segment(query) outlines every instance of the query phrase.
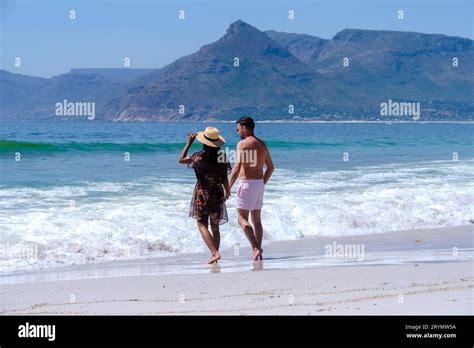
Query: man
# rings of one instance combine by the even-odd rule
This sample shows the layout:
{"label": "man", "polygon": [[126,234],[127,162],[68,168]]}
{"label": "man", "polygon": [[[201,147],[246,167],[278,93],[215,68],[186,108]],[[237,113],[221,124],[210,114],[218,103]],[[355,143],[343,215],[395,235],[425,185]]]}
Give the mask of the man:
{"label": "man", "polygon": [[[236,129],[238,134],[242,139],[237,145],[237,154],[235,164],[230,176],[230,186],[231,188],[239,176],[239,186],[237,192],[236,204],[238,211],[238,222],[243,230],[251,245],[253,250],[252,261],[263,260],[263,251],[261,247],[263,234],[263,229],[261,221],[261,210],[263,203],[264,186],[270,178],[274,170],[274,166],[268,149],[265,143],[254,135],[255,121],[249,117],[242,117],[236,123]],[[249,213],[251,217],[252,225],[249,222]],[[263,170],[264,164],[266,167],[265,173]]]}

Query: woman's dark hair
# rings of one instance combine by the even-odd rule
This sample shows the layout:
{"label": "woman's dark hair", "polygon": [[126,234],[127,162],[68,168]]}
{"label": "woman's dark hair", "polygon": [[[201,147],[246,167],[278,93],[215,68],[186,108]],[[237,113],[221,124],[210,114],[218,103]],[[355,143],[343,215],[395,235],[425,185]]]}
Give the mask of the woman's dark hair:
{"label": "woman's dark hair", "polygon": [[220,147],[213,147],[203,144],[203,148],[205,155],[206,160],[212,163],[218,163],[218,161],[219,151],[221,150]]}

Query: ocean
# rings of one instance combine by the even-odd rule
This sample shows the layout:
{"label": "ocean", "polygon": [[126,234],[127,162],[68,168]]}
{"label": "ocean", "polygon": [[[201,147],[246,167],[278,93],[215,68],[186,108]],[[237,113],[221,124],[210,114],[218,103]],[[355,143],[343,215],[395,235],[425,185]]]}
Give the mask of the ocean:
{"label": "ocean", "polygon": [[[178,157],[184,145],[188,131],[199,131],[210,125],[218,127],[227,141],[226,146],[233,150],[238,140],[234,123],[1,123],[0,131],[0,273],[118,260],[142,259],[206,251],[193,219],[187,216],[195,179],[193,171],[178,163]],[[266,188],[263,211],[264,243],[318,236],[334,236],[382,233],[408,229],[469,224],[474,215],[474,123],[431,123],[257,123],[256,133],[269,146],[276,169]],[[235,201],[232,196],[228,202],[229,223],[221,226],[221,249],[249,245],[236,221]],[[201,149],[196,142],[189,153]]]}

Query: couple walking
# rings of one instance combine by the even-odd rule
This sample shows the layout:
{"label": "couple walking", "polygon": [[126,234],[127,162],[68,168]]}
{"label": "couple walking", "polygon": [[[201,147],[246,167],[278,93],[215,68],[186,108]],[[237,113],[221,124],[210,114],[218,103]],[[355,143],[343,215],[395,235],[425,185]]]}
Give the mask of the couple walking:
{"label": "couple walking", "polygon": [[[255,121],[249,117],[242,117],[236,123],[236,131],[242,140],[237,144],[235,166],[231,167],[221,147],[225,142],[218,129],[213,127],[207,127],[205,131],[197,133],[189,133],[187,142],[178,161],[194,170],[197,180],[191,203],[189,215],[197,220],[198,228],[204,241],[212,254],[207,263],[215,263],[221,258],[218,252],[220,243],[220,234],[219,225],[224,224],[228,219],[225,201],[231,196],[231,188],[239,176],[239,186],[237,190],[236,206],[238,211],[238,222],[249,241],[253,250],[252,260],[263,260],[262,244],[263,230],[261,219],[261,210],[263,203],[264,186],[269,180],[274,168],[269,151],[265,143],[254,135]],[[195,139],[203,144],[203,149],[189,156],[187,152]],[[266,165],[266,171],[262,170]]]}

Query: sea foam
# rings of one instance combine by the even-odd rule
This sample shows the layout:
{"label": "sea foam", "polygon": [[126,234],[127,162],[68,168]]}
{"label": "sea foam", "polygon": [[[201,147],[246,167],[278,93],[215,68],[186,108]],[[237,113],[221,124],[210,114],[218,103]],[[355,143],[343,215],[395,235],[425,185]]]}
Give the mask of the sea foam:
{"label": "sea foam", "polygon": [[[207,251],[196,228],[196,221],[187,215],[194,182],[187,177],[174,179],[148,178],[133,182],[77,183],[73,186],[63,186],[36,188],[14,187],[0,189],[0,242],[3,251],[0,266],[2,272],[107,261],[168,256],[178,253],[193,253]],[[266,189],[263,211],[264,243],[315,236],[335,236],[380,233],[409,229],[468,224],[474,216],[474,161],[458,162],[432,162],[413,164],[364,167],[343,171],[308,172],[277,169]],[[247,242],[236,221],[235,188],[228,203],[229,223],[221,226],[222,248],[230,248],[236,245],[247,246]],[[33,245],[38,247],[34,256],[19,252]]]}

